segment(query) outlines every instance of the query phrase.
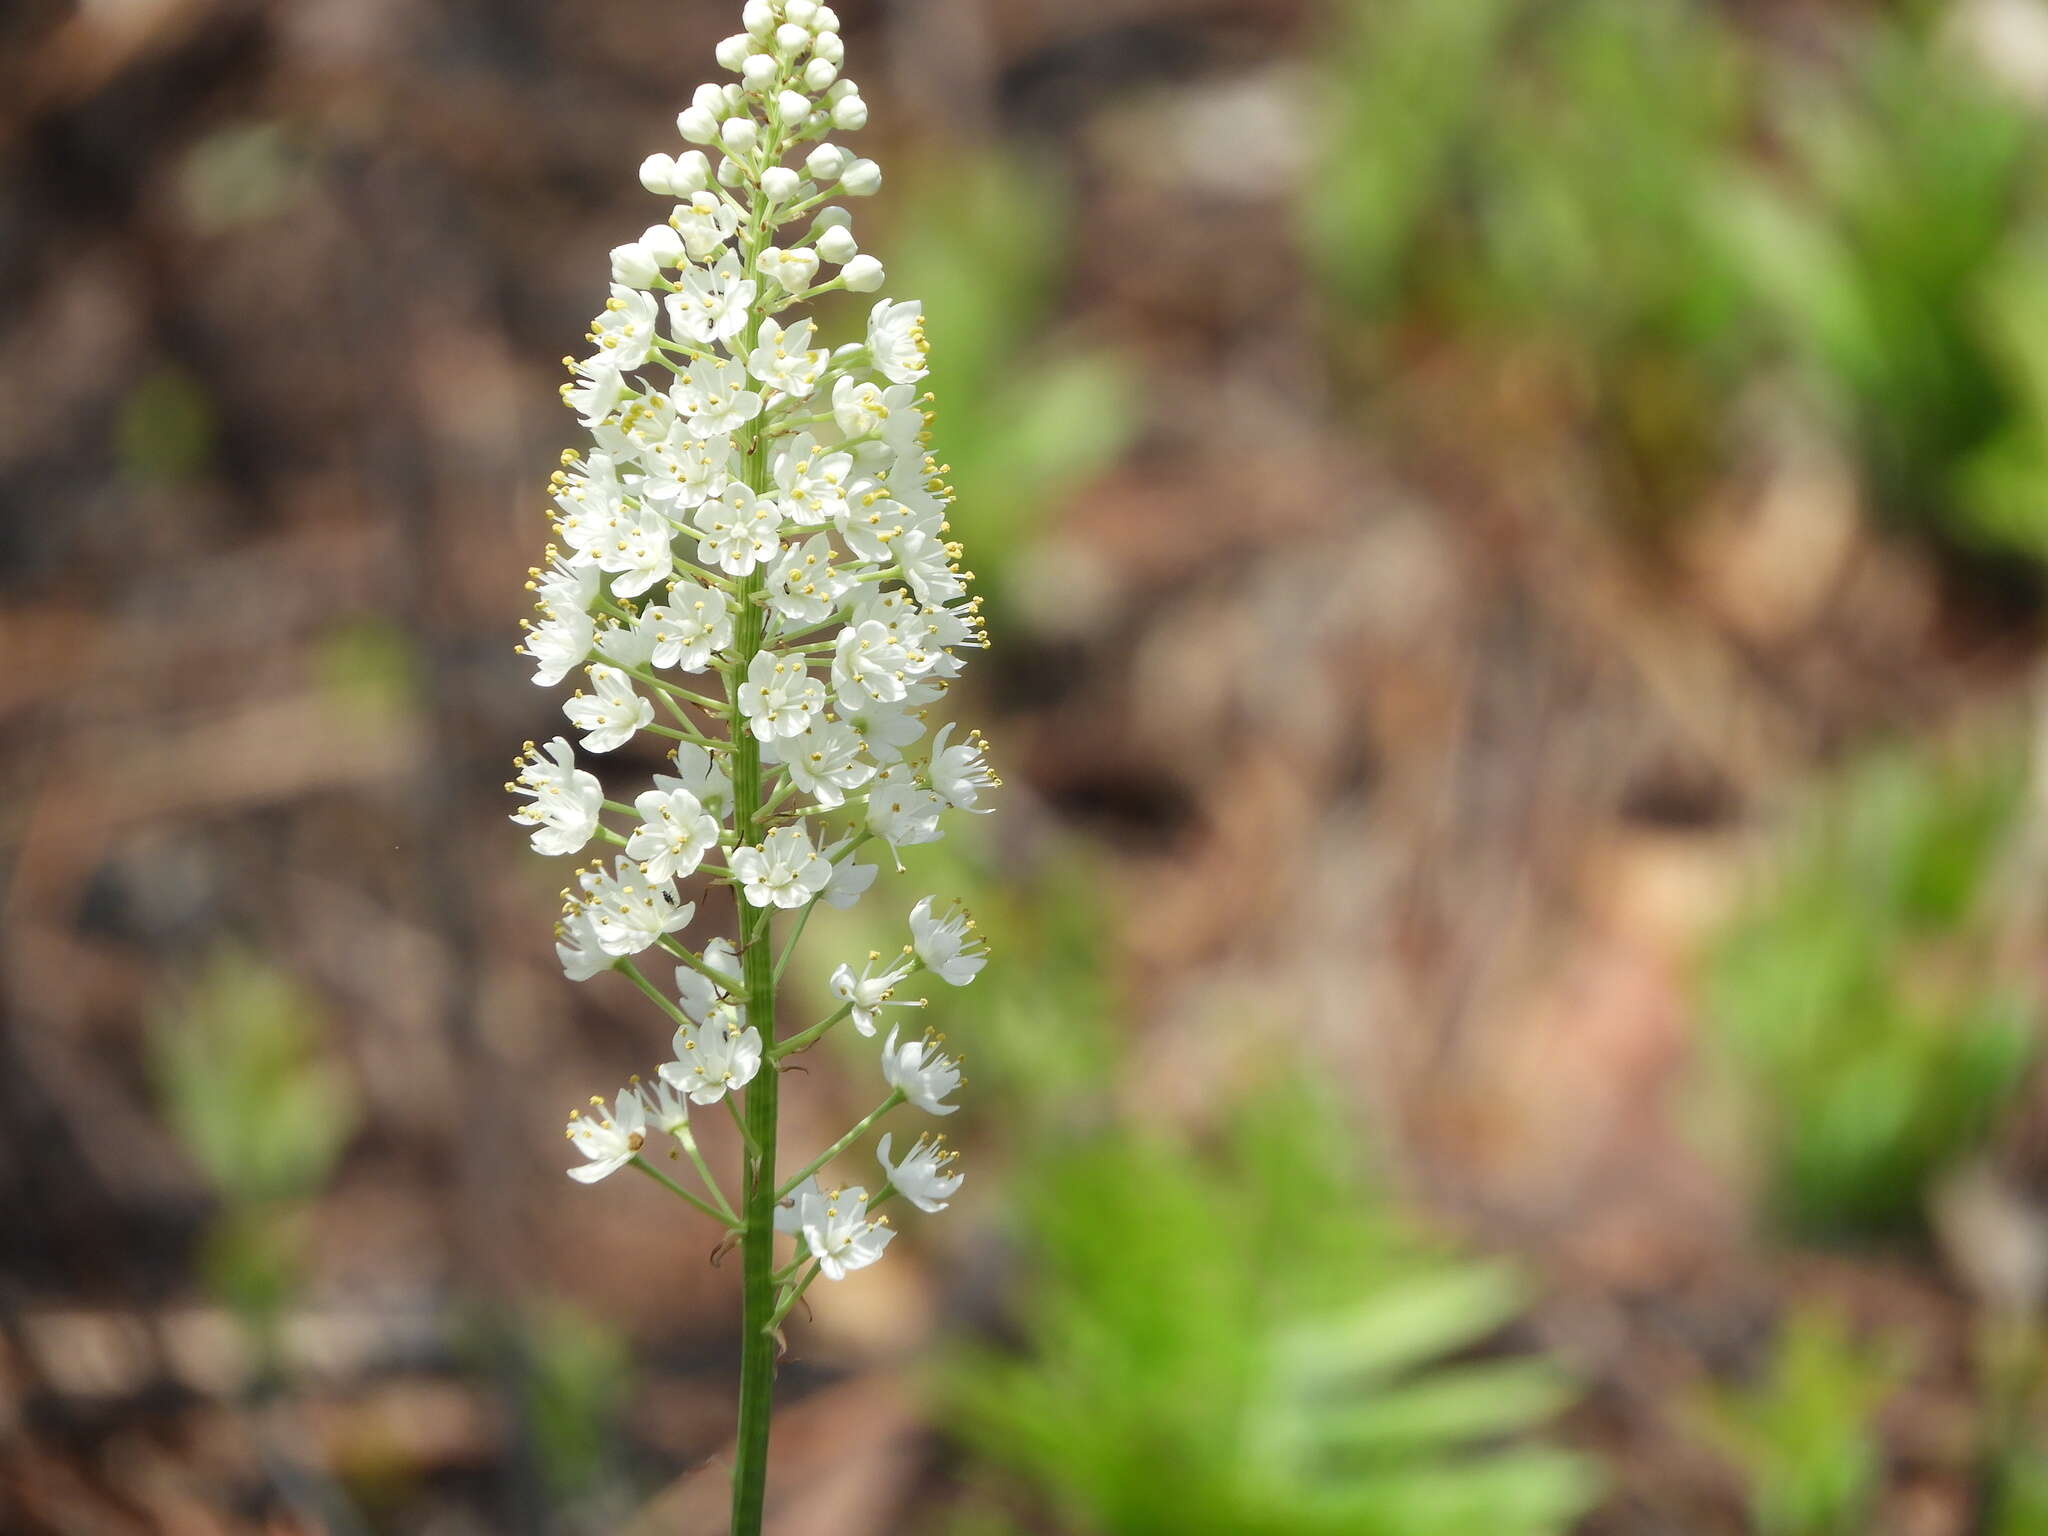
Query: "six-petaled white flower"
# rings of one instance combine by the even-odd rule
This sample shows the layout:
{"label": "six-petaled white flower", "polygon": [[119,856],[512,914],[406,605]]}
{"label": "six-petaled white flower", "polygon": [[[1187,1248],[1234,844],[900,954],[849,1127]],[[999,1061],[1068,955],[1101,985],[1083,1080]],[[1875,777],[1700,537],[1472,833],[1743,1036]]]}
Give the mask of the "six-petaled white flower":
{"label": "six-petaled white flower", "polygon": [[647,1123],[646,1105],[635,1088],[622,1088],[611,1111],[607,1114],[602,1098],[592,1097],[590,1114],[572,1110],[566,1130],[567,1138],[588,1161],[567,1170],[570,1177],[584,1183],[596,1182],[630,1163],[639,1153],[646,1139]]}
{"label": "six-petaled white flower", "polygon": [[975,922],[963,911],[956,909],[937,919],[932,914],[932,897],[927,896],[916,904],[909,917],[915,952],[928,968],[943,980],[956,987],[967,985],[986,964],[986,947],[975,933]]}
{"label": "six-petaled white flower", "polygon": [[651,723],[654,717],[653,704],[635,693],[626,674],[613,667],[597,663],[589,668],[587,674],[595,691],[593,696],[579,692],[564,704],[564,713],[571,722],[585,732],[581,744],[592,753],[606,753],[626,743],[639,730]]}
{"label": "six-petaled white flower", "polygon": [[839,1280],[848,1272],[877,1262],[895,1234],[885,1219],[869,1217],[867,1192],[861,1186],[821,1191],[814,1178],[805,1180],[778,1207],[775,1219],[776,1230],[801,1237],[827,1280]]}
{"label": "six-petaled white flower", "polygon": [[575,767],[573,753],[565,739],[556,736],[541,750],[528,745],[517,779],[506,787],[533,799],[514,813],[512,819],[535,826],[530,842],[536,852],[556,856],[576,853],[584,847],[598,825],[603,793],[596,776]]}
{"label": "six-petaled white flower", "polygon": [[929,1113],[941,1115],[953,1113],[959,1106],[939,1102],[962,1081],[957,1060],[941,1051],[939,1038],[929,1032],[918,1039],[898,1043],[899,1029],[893,1027],[884,1045],[882,1067],[885,1080],[911,1103]]}
{"label": "six-petaled white flower", "polygon": [[871,951],[861,973],[856,976],[850,965],[842,963],[832,974],[829,987],[849,1009],[848,1018],[858,1033],[871,1037],[876,1033],[876,1019],[883,1006],[925,1007],[923,999],[896,1001],[893,995],[897,986],[912,973],[912,965],[904,962],[875,971],[882,958],[879,952]]}
{"label": "six-petaled white flower", "polygon": [[831,877],[831,865],[815,850],[803,828],[783,827],[770,832],[759,847],[740,846],[731,855],[731,872],[741,884],[747,902],[759,907],[795,908],[806,905],[823,890]]}
{"label": "six-petaled white flower", "polygon": [[888,1174],[890,1184],[920,1210],[933,1214],[946,1209],[951,1197],[964,1181],[964,1175],[948,1171],[958,1154],[945,1146],[943,1137],[922,1135],[900,1163],[892,1162],[892,1134],[884,1134],[877,1144],[877,1160]]}

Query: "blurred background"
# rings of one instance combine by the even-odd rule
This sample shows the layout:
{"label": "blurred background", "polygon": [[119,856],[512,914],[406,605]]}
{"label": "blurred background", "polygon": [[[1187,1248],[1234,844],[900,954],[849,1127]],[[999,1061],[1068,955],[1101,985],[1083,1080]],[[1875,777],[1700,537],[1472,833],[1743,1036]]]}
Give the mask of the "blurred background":
{"label": "blurred background", "polygon": [[[850,69],[875,109],[859,147],[887,169],[863,238],[931,317],[939,439],[996,642],[959,707],[995,740],[1003,811],[930,850],[862,912],[813,926],[787,1025],[924,891],[966,893],[997,950],[979,985],[939,1000],[969,1059],[963,1194],[794,1328],[776,1434],[776,1530],[790,1536],[2048,1534],[2048,948],[2048,2],[2026,0],[842,0]],[[635,178],[738,14],[726,0],[11,0],[0,29],[0,1530],[25,1536],[714,1532],[722,1528],[738,1278],[657,1189],[565,1181],[564,1112],[660,1057],[667,1032],[628,988],[563,982],[549,946],[559,868],[530,855],[500,787],[520,742],[561,728],[512,649],[544,531],[540,485],[574,432],[554,387],[604,289],[605,252],[653,217]],[[819,1145],[875,1098],[870,1050],[820,1051],[787,1097],[791,1146]]]}

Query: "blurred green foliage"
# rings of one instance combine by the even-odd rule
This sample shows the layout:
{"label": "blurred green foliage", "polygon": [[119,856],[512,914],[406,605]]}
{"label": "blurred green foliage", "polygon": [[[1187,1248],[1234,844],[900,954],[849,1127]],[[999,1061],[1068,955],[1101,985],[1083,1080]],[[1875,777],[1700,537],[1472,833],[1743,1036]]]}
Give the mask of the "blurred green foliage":
{"label": "blurred green foliage", "polygon": [[255,955],[226,944],[214,952],[188,990],[157,1013],[150,1037],[155,1074],[167,1122],[220,1195],[223,1209],[208,1240],[204,1262],[209,1289],[258,1322],[273,1316],[296,1289],[308,1230],[301,1203],[322,1189],[357,1123],[356,1097],[323,1046],[321,1008],[294,981]]}
{"label": "blurred green foliage", "polygon": [[1509,1270],[1453,1256],[1405,1229],[1381,1190],[1359,1179],[1337,1117],[1301,1088],[1282,1083],[1255,1095],[1218,1153],[1209,1156],[1124,1128],[1066,1142],[1036,1160],[1021,1203],[1024,1246],[1036,1266],[1021,1314],[1022,1353],[968,1350],[947,1374],[948,1419],[985,1458],[1029,1479],[1041,1497],[1079,1528],[1114,1533],[1341,1533],[1511,1533],[1560,1530],[1592,1501],[1595,1480],[1586,1462],[1528,1438],[1572,1397],[1565,1376],[1539,1356],[1474,1353],[1521,1310],[1521,1290]]}
{"label": "blurred green foliage", "polygon": [[1748,385],[1796,367],[1817,419],[1831,419],[1862,465],[1872,500],[1894,523],[1959,549],[2048,561],[2048,306],[2039,283],[2044,125],[1908,14],[1836,15],[1803,47],[1698,0],[1356,0],[1341,7],[1316,142],[1329,146],[1304,209],[1306,239],[1326,289],[1339,300],[1371,382],[1395,378],[1385,342],[1415,331],[1498,367],[1534,353],[1574,444],[1590,429],[1613,516],[1648,523],[1684,516],[1724,453]]}
{"label": "blurred green foliage", "polygon": [[1116,459],[1138,426],[1133,373],[1107,344],[1040,344],[1060,297],[1055,282],[1066,267],[1068,214],[1058,179],[1016,158],[990,153],[968,161],[952,157],[905,169],[911,187],[898,198],[905,222],[892,234],[892,276],[901,290],[921,296],[933,346],[933,383],[942,407],[934,429],[934,446],[971,530],[971,563],[999,629],[1001,613],[1013,610],[1021,555],[1043,538],[1050,508]]}
{"label": "blurred green foliage", "polygon": [[1712,1389],[1697,1400],[1695,1418],[1703,1433],[1742,1473],[1759,1536],[1856,1536],[1871,1529],[1870,1515],[1883,1464],[1873,1424],[1878,1412],[1903,1380],[1909,1361],[1896,1342],[1857,1340],[1838,1318],[1820,1310],[1795,1313],[1785,1322],[1760,1380],[1745,1387]]}
{"label": "blurred green foliage", "polygon": [[1882,1237],[1919,1229],[1932,1176],[1983,1140],[2018,1087],[2035,1048],[2034,1008],[2018,985],[1991,965],[1990,892],[2022,805],[2023,779],[2016,758],[1954,763],[1890,753],[1861,764],[1816,816],[1803,854],[1719,943],[1707,976],[1707,1009],[1764,1168],[1775,1216],[1802,1236]]}
{"label": "blurred green foliage", "polygon": [[633,1356],[627,1340],[617,1328],[568,1307],[557,1304],[527,1319],[522,1342],[526,1367],[520,1378],[524,1418],[545,1485],[555,1505],[593,1497],[621,1485],[617,1450],[627,1401],[634,1384]]}
{"label": "blurred green foliage", "polygon": [[188,481],[206,470],[213,457],[217,427],[215,407],[200,382],[184,370],[168,364],[142,374],[122,402],[115,423],[114,455],[127,479],[146,485],[171,485]]}

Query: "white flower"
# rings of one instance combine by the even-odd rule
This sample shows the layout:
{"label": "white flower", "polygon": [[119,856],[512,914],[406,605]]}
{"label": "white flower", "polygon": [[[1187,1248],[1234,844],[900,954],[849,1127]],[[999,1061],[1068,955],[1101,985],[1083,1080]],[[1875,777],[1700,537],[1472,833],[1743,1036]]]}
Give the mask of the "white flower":
{"label": "white flower", "polygon": [[928,350],[923,327],[921,301],[895,302],[884,300],[877,303],[871,312],[868,327],[868,345],[875,368],[894,384],[911,384],[926,376],[925,356]]}
{"label": "white flower", "polygon": [[876,973],[875,968],[882,958],[879,951],[870,951],[867,962],[857,977],[849,964],[840,964],[830,978],[831,991],[849,1005],[849,1019],[858,1033],[871,1038],[876,1032],[876,1017],[884,1005],[920,1007],[925,1005],[924,1000],[916,999],[893,1003],[893,991],[913,971],[909,962],[900,963]]}
{"label": "white flower", "polygon": [[909,915],[914,949],[926,966],[943,980],[956,987],[967,985],[986,964],[986,947],[974,933],[975,923],[957,907],[942,918],[934,918],[931,911],[934,898],[927,896],[918,902]]}
{"label": "white flower", "polygon": [[930,764],[930,779],[933,790],[955,808],[985,814],[988,808],[978,808],[976,804],[980,790],[1000,787],[1000,781],[989,771],[984,756],[986,744],[978,731],[970,732],[966,742],[951,748],[946,743],[954,727],[949,721],[934,739]]}
{"label": "white flower", "polygon": [[556,954],[567,979],[579,983],[612,968],[616,957],[606,954],[599,943],[594,926],[579,905],[566,912],[556,928]]}
{"label": "white flower", "polygon": [[737,255],[728,248],[711,267],[689,265],[682,272],[678,291],[668,295],[664,303],[677,338],[703,343],[722,341],[743,332],[757,289],[756,281],[744,273]]}
{"label": "white flower", "polygon": [[778,744],[777,749],[792,780],[821,807],[833,808],[843,804],[846,792],[867,782],[878,770],[861,758],[862,740],[849,726],[834,720],[814,719],[804,733]]}
{"label": "white flower", "polygon": [[678,378],[668,393],[674,408],[686,418],[687,429],[698,437],[709,438],[736,431],[761,412],[762,396],[745,388],[746,374],[739,366],[723,358],[697,358]]}
{"label": "white flower", "polygon": [[[827,848],[824,858],[831,858],[831,878],[820,898],[827,907],[836,907],[843,911],[861,899],[881,870],[872,864],[856,864],[853,859],[840,856],[847,844],[841,844],[836,848]],[[852,834],[848,834],[847,842],[852,842]]]}
{"label": "white flower", "polygon": [[871,786],[868,795],[868,824],[871,830],[891,845],[892,850],[935,841],[941,836],[937,825],[945,804],[938,796],[918,785],[907,766],[899,763],[888,768]]}
{"label": "white flower", "polygon": [[833,385],[832,408],[838,427],[850,439],[881,431],[894,417],[916,417],[915,430],[922,430],[924,421],[914,405],[915,389],[909,385],[896,385],[884,389],[869,381],[858,381],[844,375]]}
{"label": "white flower", "polygon": [[578,853],[597,828],[603,796],[601,784],[595,776],[576,767],[568,741],[558,735],[541,750],[529,744],[516,780],[508,789],[533,798],[510,818],[536,827],[530,841],[535,852],[555,856]]}
{"label": "white flower", "polygon": [[808,431],[776,455],[772,472],[789,520],[801,526],[816,526],[848,516],[847,487],[854,469],[851,454],[821,450]]}
{"label": "white flower", "polygon": [[663,937],[688,925],[694,914],[694,904],[683,902],[670,880],[650,878],[627,858],[616,859],[614,872],[608,875],[596,864],[577,876],[583,893],[581,905],[601,950],[615,957],[630,956],[651,947]]}
{"label": "white flower", "polygon": [[625,674],[613,667],[595,663],[586,672],[596,692],[592,697],[579,691],[564,704],[564,713],[573,725],[585,732],[581,742],[585,750],[598,754],[610,751],[628,742],[637,731],[654,721],[653,705],[634,692]]}
{"label": "white flower", "polygon": [[615,596],[634,598],[668,577],[673,569],[672,540],[675,528],[658,511],[644,508],[632,516],[599,555],[600,569],[616,573],[611,587]]}
{"label": "white flower", "polygon": [[646,1105],[650,1127],[681,1141],[688,1136],[689,1107],[687,1101],[676,1093],[666,1081],[658,1076],[655,1082],[638,1090]]}
{"label": "white flower", "polygon": [[756,907],[796,908],[806,905],[820,893],[831,878],[832,867],[813,847],[806,832],[801,827],[781,827],[770,832],[759,847],[742,846],[734,849],[730,861],[733,877],[742,884],[747,900]]}
{"label": "white flower", "polygon": [[650,660],[653,640],[641,623],[623,624],[612,620],[599,630],[596,649],[607,659],[626,669],[645,667]]}
{"label": "white flower", "polygon": [[671,585],[665,603],[648,606],[642,613],[637,626],[649,639],[649,661],[658,668],[674,668],[694,672],[706,670],[714,653],[732,644],[733,623],[724,593],[691,581]]}
{"label": "white flower", "polygon": [[520,648],[537,663],[533,681],[540,686],[553,687],[589,656],[595,637],[595,627],[590,615],[578,608],[551,609],[538,624],[528,626]]}
{"label": "white flower", "polygon": [[672,1039],[675,1059],[659,1067],[659,1076],[701,1106],[715,1103],[728,1092],[744,1088],[760,1070],[764,1053],[758,1029],[742,1025],[730,1005],[721,1005],[703,1024],[679,1026]]}
{"label": "white flower", "polygon": [[879,260],[870,254],[862,253],[851,258],[842,268],[841,279],[847,289],[857,292],[871,292],[881,287],[886,277],[885,269]]}
{"label": "white flower", "polygon": [[621,368],[611,353],[602,351],[571,366],[575,381],[561,386],[562,398],[578,415],[581,426],[593,428],[607,417],[625,394],[627,386]]}
{"label": "white flower", "polygon": [[740,215],[738,209],[708,190],[697,190],[672,214],[671,223],[681,239],[687,256],[694,262],[709,262],[736,229]]}
{"label": "white flower", "polygon": [[832,563],[832,550],[828,536],[819,533],[801,546],[791,545],[768,570],[765,595],[774,612],[792,629],[805,629],[821,625],[838,610],[842,597],[854,586],[852,580],[838,571]]}
{"label": "white flower", "polygon": [[861,737],[866,752],[875,761],[886,764],[897,762],[902,756],[901,748],[914,742],[924,734],[925,727],[921,719],[901,704],[869,704],[860,708],[849,708],[842,700],[839,709],[840,718]]}
{"label": "white flower", "polygon": [[748,355],[747,368],[754,378],[764,385],[795,398],[805,398],[811,394],[828,363],[828,352],[811,346],[815,333],[814,322],[808,318],[786,328],[771,317],[763,320],[759,328],[757,347]]}
{"label": "white flower", "polygon": [[915,1206],[926,1213],[936,1213],[947,1208],[951,1197],[964,1181],[964,1175],[947,1171],[959,1154],[944,1146],[944,1138],[921,1136],[901,1163],[891,1163],[892,1134],[886,1133],[878,1141],[877,1160],[889,1176],[889,1183]]}
{"label": "white flower", "polygon": [[614,284],[606,307],[594,320],[590,339],[610,354],[615,367],[628,371],[639,368],[646,362],[656,335],[657,305],[652,296],[633,287]]}
{"label": "white flower", "polygon": [[692,792],[707,813],[721,818],[730,810],[732,801],[730,777],[722,762],[696,743],[678,743],[671,756],[677,771],[675,778],[655,774],[653,782],[660,789],[683,788]]}
{"label": "white flower", "polygon": [[600,589],[600,576],[591,565],[566,563],[551,545],[549,549],[550,569],[544,573],[537,569],[530,572],[532,580],[528,585],[536,592],[538,605],[545,614],[588,612]]}
{"label": "white flower", "polygon": [[849,1272],[876,1263],[896,1233],[884,1220],[867,1216],[868,1195],[861,1186],[822,1192],[813,1177],[802,1184],[779,1205],[775,1217],[776,1230],[802,1237],[826,1278],[837,1281]]}
{"label": "white flower", "polygon": [[719,844],[720,822],[704,812],[698,798],[685,788],[643,791],[633,802],[641,822],[626,844],[625,856],[640,861],[644,873],[653,881],[684,877],[694,872],[708,851]]}
{"label": "white flower", "polygon": [[596,1113],[587,1117],[579,1111],[571,1111],[566,1131],[567,1138],[586,1159],[586,1164],[568,1169],[569,1177],[585,1183],[597,1182],[631,1162],[639,1153],[646,1139],[646,1106],[634,1088],[622,1088],[609,1115],[605,1114],[602,1099],[594,1096],[590,1102]]}
{"label": "white flower", "polygon": [[757,269],[762,276],[778,284],[791,294],[797,294],[808,288],[818,268],[819,258],[816,252],[807,248],[788,250],[772,246],[762,252],[757,262]]}
{"label": "white flower", "polygon": [[832,667],[833,684],[840,703],[848,709],[859,709],[871,703],[899,703],[906,697],[907,683],[917,664],[912,655],[884,624],[872,620],[844,627],[837,636]]}
{"label": "white flower", "polygon": [[957,1061],[940,1051],[938,1038],[929,1032],[920,1039],[898,1043],[898,1030],[893,1028],[884,1045],[882,1064],[884,1079],[911,1103],[929,1113],[940,1115],[953,1113],[959,1107],[939,1102],[961,1083]]}
{"label": "white flower", "polygon": [[731,575],[745,577],[760,563],[774,557],[780,547],[779,536],[781,509],[772,498],[757,495],[740,481],[729,482],[717,499],[706,501],[695,513],[691,522],[701,535],[696,555],[701,564],[714,565]]}
{"label": "white flower", "polygon": [[800,735],[826,706],[826,692],[822,682],[811,676],[801,656],[784,656],[763,649],[752,659],[739,701],[755,737],[763,742]]}

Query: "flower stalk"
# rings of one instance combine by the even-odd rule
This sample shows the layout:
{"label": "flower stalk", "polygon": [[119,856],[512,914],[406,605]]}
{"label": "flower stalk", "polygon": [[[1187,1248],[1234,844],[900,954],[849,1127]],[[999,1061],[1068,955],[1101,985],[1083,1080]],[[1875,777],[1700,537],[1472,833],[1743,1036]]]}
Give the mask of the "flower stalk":
{"label": "flower stalk", "polygon": [[[672,1048],[655,1075],[571,1115],[567,1135],[583,1159],[569,1174],[588,1184],[630,1165],[662,1185],[741,1249],[742,1356],[731,1531],[756,1536],[763,1522],[776,1355],[788,1312],[819,1277],[836,1282],[882,1257],[895,1230],[872,1209],[899,1192],[924,1212],[941,1211],[960,1180],[940,1142],[922,1137],[901,1164],[881,1137],[882,1194],[817,1181],[895,1107],[947,1116],[961,1074],[939,1038],[891,1029],[878,1061],[888,1099],[778,1186],[781,1060],[844,1025],[872,1040],[886,1015],[927,1001],[897,994],[914,977],[965,986],[984,964],[972,921],[925,898],[910,909],[902,958],[839,964],[830,981],[840,1006],[809,1028],[778,1038],[777,990],[818,905],[852,906],[880,872],[855,856],[881,844],[895,866],[995,784],[978,733],[950,746],[951,724],[927,739],[925,718],[985,639],[947,516],[952,495],[927,447],[930,421],[922,306],[884,298],[872,303],[862,340],[828,349],[802,306],[821,296],[876,293],[887,274],[859,244],[842,201],[873,194],[882,173],[833,141],[867,121],[830,8],[813,0],[749,0],[716,58],[737,80],[700,87],[676,123],[690,150],[648,156],[639,180],[669,208],[665,219],[611,252],[611,291],[562,392],[589,440],[564,454],[546,489],[554,541],[528,584],[540,610],[521,646],[543,687],[585,677],[562,710],[580,740],[527,743],[511,785],[536,853],[573,857],[595,843],[619,853],[578,870],[565,891],[556,954],[572,982],[617,970],[654,1005]],[[729,1202],[699,1148],[692,1110],[723,1104],[740,1140],[740,1198]],[[701,1195],[649,1163],[643,1149],[667,1134],[704,1189]],[[671,986],[642,967],[653,953],[676,962]],[[652,755],[660,767],[632,788],[615,781]],[[588,761],[624,764],[608,787]]]}

